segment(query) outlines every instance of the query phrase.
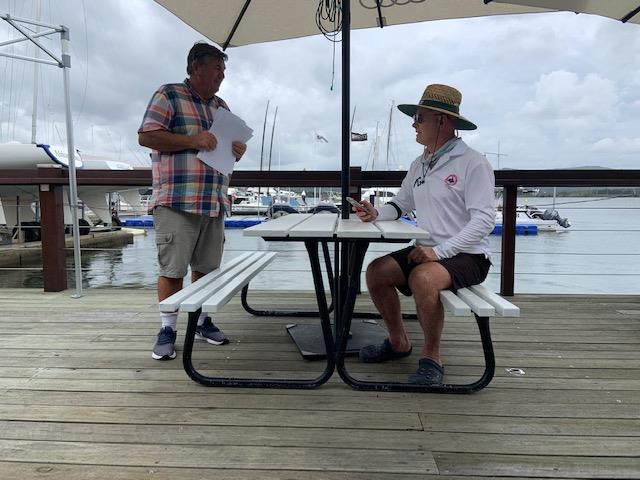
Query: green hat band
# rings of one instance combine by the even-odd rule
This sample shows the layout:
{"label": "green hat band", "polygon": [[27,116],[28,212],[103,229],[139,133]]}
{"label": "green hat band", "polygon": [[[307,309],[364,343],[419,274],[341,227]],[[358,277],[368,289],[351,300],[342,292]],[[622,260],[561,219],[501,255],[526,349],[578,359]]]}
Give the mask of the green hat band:
{"label": "green hat band", "polygon": [[420,103],[421,106],[432,107],[442,109],[459,115],[459,107],[454,105],[432,100],[422,100]]}

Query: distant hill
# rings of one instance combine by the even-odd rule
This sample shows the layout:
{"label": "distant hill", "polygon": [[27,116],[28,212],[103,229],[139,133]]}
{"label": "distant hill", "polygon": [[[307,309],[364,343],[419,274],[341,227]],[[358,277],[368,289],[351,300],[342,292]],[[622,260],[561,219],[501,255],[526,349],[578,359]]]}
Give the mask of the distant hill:
{"label": "distant hill", "polygon": [[[640,196],[640,188],[628,187],[556,187],[556,195],[561,196],[578,196],[583,197],[606,196]],[[580,166],[576,167],[551,169],[548,170],[617,170],[612,168],[599,166]],[[553,197],[554,187],[538,187],[534,185],[527,185],[538,190],[537,196],[546,197]],[[500,170],[518,170],[520,169],[504,168]]]}
{"label": "distant hill", "polygon": [[[575,167],[565,167],[561,168],[543,169],[531,169],[534,170],[616,170],[614,169],[609,167],[595,166],[579,166]],[[505,167],[506,168],[502,168],[499,170],[523,170],[521,169],[517,169]]]}
{"label": "distant hill", "polygon": [[[561,196],[584,196],[589,197],[598,196],[640,196],[640,188],[628,187],[556,187],[556,195]],[[540,187],[539,192],[537,196],[553,196],[554,187]]]}

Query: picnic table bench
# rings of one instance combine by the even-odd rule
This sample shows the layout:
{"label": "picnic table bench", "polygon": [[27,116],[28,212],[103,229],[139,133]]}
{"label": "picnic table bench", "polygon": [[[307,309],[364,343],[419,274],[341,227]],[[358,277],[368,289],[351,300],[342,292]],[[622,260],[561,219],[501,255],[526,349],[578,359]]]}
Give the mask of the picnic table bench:
{"label": "picnic table bench", "polygon": [[[211,377],[202,374],[195,369],[192,359],[193,348],[198,317],[203,310],[212,313],[219,312],[237,292],[246,287],[252,279],[275,259],[277,252],[268,252],[261,251],[244,253],[226,262],[219,267],[158,304],[160,311],[180,311],[188,313],[188,321],[183,350],[183,365],[186,372],[192,380],[207,386],[230,386],[296,388],[313,388],[327,380],[321,376],[318,380],[260,379],[246,379],[231,377]],[[328,378],[334,370],[333,361],[330,366],[330,372],[323,374]]]}
{"label": "picnic table bench", "polygon": [[[161,311],[186,311],[189,317],[183,352],[183,363],[186,372],[193,380],[207,386],[294,388],[315,388],[325,383],[336,369],[343,380],[353,388],[365,390],[437,392],[442,393],[471,393],[482,389],[492,380],[495,369],[495,359],[489,325],[490,318],[497,315],[508,317],[519,316],[519,308],[482,285],[459,289],[456,293],[442,290],[440,297],[446,311],[455,316],[475,316],[480,334],[485,364],[485,369],[480,379],[469,384],[446,384],[430,386],[393,382],[366,381],[355,378],[347,371],[345,363],[346,348],[350,333],[352,318],[380,318],[378,314],[353,312],[365,253],[370,242],[398,242],[428,236],[427,232],[400,221],[365,223],[357,219],[339,219],[337,215],[329,214],[316,215],[299,214],[285,216],[245,230],[245,235],[262,237],[266,240],[303,241],[309,256],[318,307],[318,312],[304,312],[305,316],[311,314],[319,316],[326,356],[326,368],[318,377],[311,379],[268,379],[204,376],[193,367],[192,354],[197,320],[201,311],[218,312],[239,290],[243,291],[243,306],[247,308],[245,300],[249,282],[275,258],[276,252],[255,252],[245,253],[228,261],[217,269],[158,304]],[[318,250],[321,244],[328,263],[327,242],[335,242],[335,276],[331,290],[335,324],[335,341],[322,275]],[[295,312],[259,312],[259,314],[269,313],[294,316]],[[415,314],[404,317],[415,318]],[[332,276],[328,267],[330,281]]]}

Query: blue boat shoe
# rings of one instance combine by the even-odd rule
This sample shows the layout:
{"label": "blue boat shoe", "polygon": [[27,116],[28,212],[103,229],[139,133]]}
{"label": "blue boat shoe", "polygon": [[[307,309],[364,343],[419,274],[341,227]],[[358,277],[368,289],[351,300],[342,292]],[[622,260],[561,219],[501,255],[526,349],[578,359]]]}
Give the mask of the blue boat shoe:
{"label": "blue boat shoe", "polygon": [[161,329],[157,336],[157,340],[153,348],[152,354],[152,358],[158,360],[167,360],[174,359],[176,356],[175,345],[177,334],[172,328],[167,326]]}
{"label": "blue boat shoe", "polygon": [[444,367],[439,365],[437,362],[429,358],[421,358],[419,361],[419,367],[416,372],[408,377],[408,383],[422,385],[441,385],[442,383],[444,372]]}
{"label": "blue boat shoe", "polygon": [[195,338],[200,340],[204,340],[211,344],[216,345],[223,345],[229,343],[228,339],[221,330],[212,323],[211,317],[206,317],[202,325],[196,326],[196,331]]}
{"label": "blue boat shoe", "polygon": [[359,352],[359,357],[362,362],[367,363],[378,363],[405,357],[411,355],[412,348],[405,352],[398,352],[393,349],[388,338],[386,338],[381,345],[369,345],[362,348]]}

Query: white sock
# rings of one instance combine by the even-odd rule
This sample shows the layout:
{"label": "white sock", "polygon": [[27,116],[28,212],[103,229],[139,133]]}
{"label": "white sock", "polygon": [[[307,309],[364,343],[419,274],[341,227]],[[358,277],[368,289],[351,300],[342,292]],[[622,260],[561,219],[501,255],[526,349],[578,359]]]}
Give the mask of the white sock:
{"label": "white sock", "polygon": [[205,319],[208,315],[208,313],[206,312],[201,312],[201,313],[198,319],[197,324],[199,326],[203,325]]}
{"label": "white sock", "polygon": [[178,312],[173,312],[167,313],[162,311],[160,314],[161,317],[162,327],[170,327],[174,332],[177,331],[177,322]]}

